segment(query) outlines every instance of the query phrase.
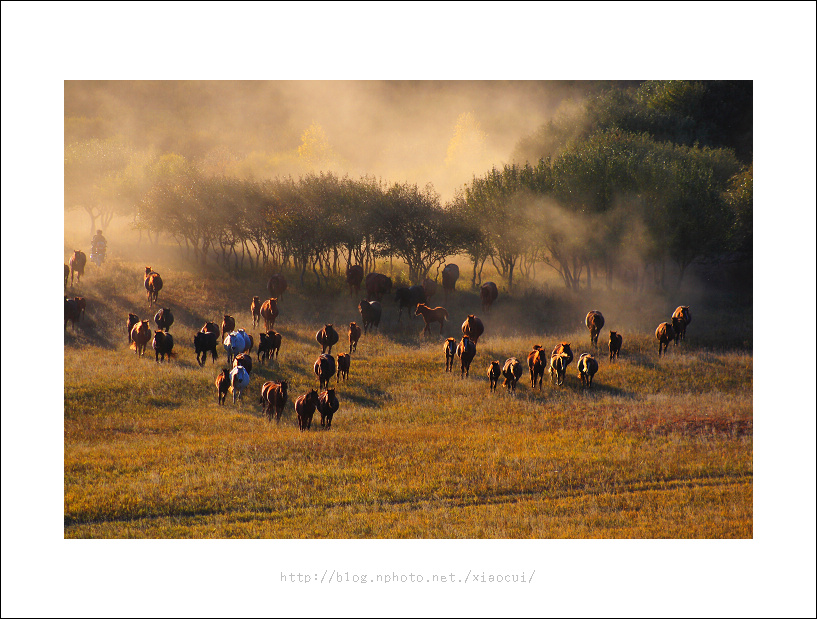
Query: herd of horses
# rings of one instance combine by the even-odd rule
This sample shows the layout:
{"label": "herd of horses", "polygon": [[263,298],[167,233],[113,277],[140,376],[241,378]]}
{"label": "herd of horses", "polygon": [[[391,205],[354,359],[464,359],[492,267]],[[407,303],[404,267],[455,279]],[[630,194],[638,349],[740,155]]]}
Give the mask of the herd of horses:
{"label": "herd of horses", "polygon": [[[348,381],[352,357],[362,336],[379,327],[382,314],[382,296],[392,292],[392,280],[380,273],[370,273],[365,278],[367,297],[357,304],[363,327],[352,321],[348,329],[349,350],[332,357],[332,348],[340,342],[340,335],[333,324],[325,324],[314,337],[322,350],[312,366],[319,386],[299,396],[294,405],[300,430],[309,430],[316,410],[321,416],[321,428],[329,429],[340,404],[335,389],[331,387],[331,379]],[[218,405],[223,405],[231,392],[234,404],[240,402],[250,383],[254,338],[242,328],[236,329],[235,317],[225,314],[220,325],[209,321],[194,335],[193,342],[197,363],[203,368],[209,353],[215,365],[220,344],[224,347],[229,367],[221,369],[215,381]],[[287,288],[285,276],[274,274],[266,285],[271,297],[262,302],[259,296],[252,297],[250,308],[253,328],[260,328],[260,320],[264,319],[265,331],[258,334],[257,363],[276,362],[282,343],[282,335],[273,329],[279,313],[278,302]],[[160,308],[152,318],[157,330],[151,331],[149,320],[141,320],[135,313],[129,313],[126,325],[129,345],[139,357],[143,356],[150,341],[157,362],[176,356],[170,331],[174,318],[170,308]],[[569,342],[559,342],[548,355],[541,345],[535,344],[527,357],[532,389],[541,389],[546,370],[553,385],[562,386],[574,356]],[[450,315],[444,307],[431,307],[426,304],[436,291],[436,282],[428,279],[421,285],[397,288],[395,298],[400,323],[403,309],[414,309],[414,315],[422,317],[426,325],[421,335],[431,335],[430,325],[440,323],[440,336]],[[485,332],[484,322],[474,314],[468,314],[461,326],[461,340],[449,336],[442,345],[446,372],[453,372],[454,359],[459,358],[461,378],[468,378],[480,338]],[[666,352],[670,341],[683,341],[691,319],[690,306],[678,306],[669,321],[660,324],[654,333],[659,345],[659,357]],[[288,398],[288,382],[270,380],[262,384],[259,402],[268,420],[279,422]],[[487,369],[490,393],[495,391],[500,378],[510,394],[523,375],[523,365],[515,356],[502,363],[492,359]],[[599,365],[595,355],[586,352],[579,356],[576,369],[583,388],[590,389]],[[149,309],[158,303],[158,295],[163,286],[162,276],[145,266],[144,282]],[[592,310],[584,317],[592,348],[598,352],[598,339],[605,322],[601,311]],[[79,321],[86,308],[85,298],[65,296],[65,323]],[[488,314],[499,295],[494,282],[487,282],[480,287],[481,307]],[[84,253],[75,251],[66,267],[65,288],[70,271],[72,286],[74,272],[78,282],[85,266]],[[449,263],[443,271],[443,288],[448,298],[459,275],[457,266]],[[362,267],[354,266],[347,269],[347,282],[353,296],[364,281]],[[620,333],[609,331],[609,362],[617,361],[624,341]]]}

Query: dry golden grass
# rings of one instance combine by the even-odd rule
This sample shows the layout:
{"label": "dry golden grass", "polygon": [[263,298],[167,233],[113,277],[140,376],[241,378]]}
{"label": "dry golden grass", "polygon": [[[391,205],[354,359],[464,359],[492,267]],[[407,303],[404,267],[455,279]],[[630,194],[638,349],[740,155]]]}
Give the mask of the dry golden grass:
{"label": "dry golden grass", "polygon": [[[311,366],[320,352],[314,333],[326,322],[334,322],[342,338],[333,352],[348,351],[347,326],[360,317],[341,280],[318,293],[293,281],[282,299],[276,329],[284,335],[279,363],[255,366],[243,403],[218,407],[213,379],[227,360],[221,348],[217,364],[196,365],[191,338],[204,322],[230,312],[249,333],[251,296],[266,297],[265,276],[226,276],[216,267],[193,267],[170,260],[150,264],[165,278],[159,306],[173,308],[176,360],[156,365],[151,354],[140,359],[127,347],[124,326],[128,311],[149,317],[141,277],[144,264],[113,258],[101,270],[91,271],[76,292],[88,298],[88,319],[65,336],[65,387],[64,532],[66,537],[196,537],[475,538],[752,537],[752,361],[750,332],[699,306],[685,342],[660,360],[650,326],[667,318],[640,314],[671,304],[655,298],[634,303],[623,293],[617,298],[572,300],[556,291],[503,296],[490,316],[468,379],[445,373],[441,338],[420,339],[421,320],[397,322],[394,301],[386,298],[380,332],[363,335],[353,356],[349,381],[336,386],[341,404],[330,432],[320,431],[317,413],[310,432],[299,433],[293,407],[295,397],[318,385]],[[589,350],[589,335],[580,324],[589,303],[607,318],[598,353],[600,368],[591,390],[582,390],[573,361],[564,386],[531,390],[527,368],[514,393],[489,393],[485,370],[490,360],[515,356],[524,362],[532,345],[572,341],[575,358]],[[262,382],[288,379],[289,400],[281,425],[266,422],[257,399]],[[439,292],[432,304],[446,306],[452,316],[443,336],[457,336],[466,313],[480,313],[477,293],[462,290],[446,303]],[[608,327],[624,334],[620,362],[610,364],[605,356]]]}

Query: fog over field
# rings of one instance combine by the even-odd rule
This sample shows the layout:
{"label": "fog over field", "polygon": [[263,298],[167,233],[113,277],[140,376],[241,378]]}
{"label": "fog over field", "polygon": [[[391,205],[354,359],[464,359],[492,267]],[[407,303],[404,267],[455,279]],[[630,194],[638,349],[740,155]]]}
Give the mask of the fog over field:
{"label": "fog over field", "polygon": [[[495,166],[510,162],[517,143],[547,121],[566,100],[576,102],[610,83],[586,81],[215,81],[182,82],[130,81],[105,82],[65,81],[66,143],[76,139],[120,135],[140,149],[152,147],[161,152],[176,152],[188,158],[230,162],[235,175],[294,174],[321,170],[354,176],[372,175],[388,181],[409,181],[422,186],[431,181],[444,200],[452,197],[454,189]],[[311,153],[304,152],[305,142],[311,138],[317,143]],[[277,163],[262,166],[258,160],[273,158]],[[256,162],[238,165],[244,159]]]}

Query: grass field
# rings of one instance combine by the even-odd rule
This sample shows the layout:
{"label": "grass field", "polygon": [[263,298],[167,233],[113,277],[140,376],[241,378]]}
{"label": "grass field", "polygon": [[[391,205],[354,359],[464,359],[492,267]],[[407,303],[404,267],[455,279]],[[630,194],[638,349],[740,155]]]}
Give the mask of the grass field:
{"label": "grass field", "polygon": [[[356,303],[339,279],[317,292],[313,276],[302,289],[294,276],[280,301],[276,329],[284,335],[279,363],[255,366],[244,402],[218,406],[213,380],[227,360],[221,347],[218,362],[197,366],[191,340],[203,323],[229,313],[258,340],[248,309],[253,295],[267,298],[264,275],[226,275],[218,266],[192,266],[170,251],[149,262],[113,255],[100,270],[91,265],[73,292],[88,299],[87,319],[65,333],[64,537],[69,538],[211,538],[215,537],[334,538],[751,538],[753,534],[753,376],[751,299],[743,307],[698,293],[681,298],[635,297],[625,291],[568,293],[555,286],[520,288],[510,296],[502,293],[491,315],[483,315],[464,268],[456,294],[446,302],[440,290],[428,305],[444,305],[451,314],[443,335],[422,339],[420,318],[398,322],[396,304],[386,297],[380,331],[364,335],[353,355],[349,381],[337,386],[340,408],[328,433],[317,428],[300,433],[292,404],[298,395],[318,386],[311,367],[320,352],[314,333],[328,321],[337,326],[344,351],[349,321],[360,321]],[[582,390],[574,362],[561,389],[545,382],[542,391],[531,390],[527,367],[515,393],[489,393],[486,369],[490,361],[516,356],[524,363],[533,343],[549,349],[560,341],[571,341],[575,357],[591,348],[583,317],[589,309],[600,309],[606,318],[597,355],[600,367],[591,390]],[[141,278],[149,263],[166,281],[158,302],[173,310],[176,359],[157,365],[151,352],[140,359],[128,347],[124,326],[129,312],[150,318]],[[469,312],[482,316],[486,327],[468,378],[444,372],[443,337],[460,335],[460,324]],[[653,330],[680,304],[691,305],[693,318],[686,341],[659,360]],[[289,381],[289,401],[280,425],[266,422],[257,399],[262,382],[272,379]],[[611,364],[606,357],[609,328],[625,337],[620,362]]]}

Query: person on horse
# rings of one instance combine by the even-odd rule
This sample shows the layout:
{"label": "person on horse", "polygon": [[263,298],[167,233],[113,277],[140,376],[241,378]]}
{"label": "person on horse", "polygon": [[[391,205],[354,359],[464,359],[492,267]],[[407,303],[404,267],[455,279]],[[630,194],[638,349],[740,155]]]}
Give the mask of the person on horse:
{"label": "person on horse", "polygon": [[92,240],[92,250],[100,253],[104,253],[106,248],[107,242],[103,235],[102,230],[97,230],[95,235]]}

